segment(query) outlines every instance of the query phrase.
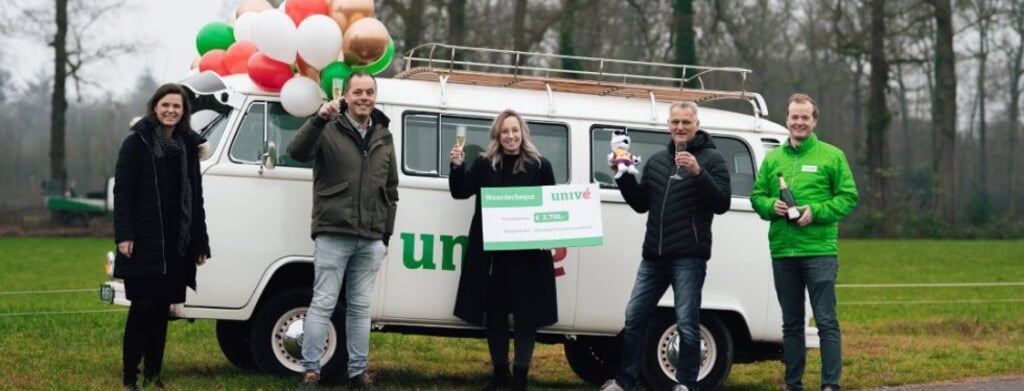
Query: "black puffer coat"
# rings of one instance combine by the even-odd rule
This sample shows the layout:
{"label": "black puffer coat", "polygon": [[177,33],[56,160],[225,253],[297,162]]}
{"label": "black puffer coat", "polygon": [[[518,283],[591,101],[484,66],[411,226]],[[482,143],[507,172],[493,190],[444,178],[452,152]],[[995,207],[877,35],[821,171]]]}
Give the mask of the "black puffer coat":
{"label": "black puffer coat", "polygon": [[[157,178],[157,165],[153,150],[157,131],[162,131],[161,126],[146,116],[133,126],[131,134],[123,141],[116,164],[114,194],[114,213],[115,243],[129,240],[134,241],[132,255],[130,259],[116,252],[114,276],[118,278],[147,278],[161,276],[167,273],[165,246],[171,247],[167,251],[174,251],[177,244],[166,240],[164,221],[160,196],[161,190]],[[191,239],[183,256],[185,263],[185,284],[195,289],[196,259],[200,254],[211,255],[205,217],[201,176],[199,172],[198,145],[205,141],[190,130],[185,142],[189,159],[187,163],[192,194],[192,222],[190,232]]]}
{"label": "black puffer coat", "polygon": [[[472,324],[483,326],[488,307],[497,304],[488,300],[498,301],[497,306],[509,309],[517,326],[532,327],[543,327],[557,322],[557,303],[553,260],[551,250],[483,251],[482,220],[479,195],[481,187],[521,186],[539,186],[555,184],[551,163],[542,157],[541,164],[527,163],[523,172],[511,176],[511,161],[507,155],[497,170],[492,168],[489,160],[483,157],[477,157],[469,171],[465,170],[464,165],[452,168],[449,178],[450,194],[457,199],[465,199],[475,195],[475,210],[470,227],[468,246],[460,277],[454,313],[458,317]],[[495,289],[489,283],[497,284],[501,288]]]}
{"label": "black puffer coat", "polygon": [[702,171],[694,177],[685,169],[679,168],[680,181],[669,177],[676,172],[674,144],[668,143],[666,151],[657,153],[645,162],[641,184],[631,175],[624,175],[616,181],[623,196],[634,210],[640,213],[648,212],[646,231],[643,247],[643,258],[649,260],[675,259],[682,257],[694,257],[708,260],[711,254],[711,226],[713,215],[726,213],[730,206],[731,189],[728,168],[708,133],[698,130],[692,141],[688,143],[687,151],[695,156]]}

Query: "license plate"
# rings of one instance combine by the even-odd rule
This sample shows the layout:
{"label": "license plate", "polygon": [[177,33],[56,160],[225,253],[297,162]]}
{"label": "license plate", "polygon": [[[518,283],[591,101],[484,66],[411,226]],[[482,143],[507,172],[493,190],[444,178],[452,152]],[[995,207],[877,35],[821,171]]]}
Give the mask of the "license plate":
{"label": "license plate", "polygon": [[101,284],[100,289],[100,299],[101,301],[109,304],[113,304],[114,298],[114,292],[113,287],[107,284]]}

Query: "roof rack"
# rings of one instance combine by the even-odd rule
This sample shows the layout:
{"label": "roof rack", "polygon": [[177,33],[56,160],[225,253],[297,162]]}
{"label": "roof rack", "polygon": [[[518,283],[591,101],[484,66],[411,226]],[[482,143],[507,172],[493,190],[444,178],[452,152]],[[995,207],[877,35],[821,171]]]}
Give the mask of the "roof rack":
{"label": "roof rack", "polygon": [[[725,99],[736,99],[750,102],[756,117],[767,116],[767,107],[760,94],[745,91],[745,81],[752,70],[735,67],[714,67],[647,62],[458,46],[436,43],[428,43],[409,50],[404,57],[404,70],[394,78],[442,82],[442,87],[448,82],[466,84],[539,90],[588,94],[603,96],[617,96],[639,98],[665,102],[691,101],[699,103]],[[738,85],[738,90],[707,89],[704,82],[712,80],[727,85]],[[574,63],[576,69],[563,69],[561,64]]]}

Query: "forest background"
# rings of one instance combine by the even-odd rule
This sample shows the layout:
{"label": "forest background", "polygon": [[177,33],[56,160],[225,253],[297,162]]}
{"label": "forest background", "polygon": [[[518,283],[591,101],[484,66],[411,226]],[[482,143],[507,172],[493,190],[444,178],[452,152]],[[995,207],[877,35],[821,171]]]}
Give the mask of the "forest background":
{"label": "forest background", "polygon": [[[667,63],[745,67],[754,71],[743,87],[724,80],[710,89],[743,88],[761,93],[769,104],[769,119],[783,124],[786,98],[793,92],[806,92],[816,99],[821,111],[817,132],[821,138],[844,149],[855,173],[862,201],[857,211],[842,224],[845,237],[1024,238],[1024,201],[1021,148],[1021,94],[1024,80],[1024,2],[1010,0],[376,0],[377,17],[388,27],[399,54],[428,41],[490,48]],[[121,0],[21,0],[0,3],[0,141],[0,224],[30,224],[26,218],[42,209],[43,183],[61,188],[74,180],[79,193],[101,191],[112,170],[129,119],[142,113],[144,101],[160,82],[154,70],[148,70],[129,88],[111,89],[94,72],[113,63],[132,64],[146,44],[127,31],[102,34],[105,19],[132,12],[137,3]],[[50,65],[26,76],[8,61],[12,41],[29,42]],[[238,1],[221,1],[221,20],[231,21]],[[749,113],[749,106],[725,103],[712,106]],[[383,76],[397,74],[402,63],[400,54]],[[582,65],[569,61],[553,65],[572,69]],[[137,21],[123,29],[145,28],[145,21]]]}

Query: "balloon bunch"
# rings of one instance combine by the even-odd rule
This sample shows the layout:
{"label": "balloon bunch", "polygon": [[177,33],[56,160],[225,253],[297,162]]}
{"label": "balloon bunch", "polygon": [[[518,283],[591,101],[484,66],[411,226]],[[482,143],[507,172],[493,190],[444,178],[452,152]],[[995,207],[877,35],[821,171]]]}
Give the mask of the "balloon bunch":
{"label": "balloon bunch", "polygon": [[375,75],[387,69],[394,57],[394,43],[383,23],[374,18],[374,0],[287,0],[276,10],[265,0],[243,0],[236,10],[234,26],[221,22],[211,22],[202,27],[196,37],[196,47],[201,57],[197,64],[199,71],[213,71],[222,76],[246,73],[256,86],[268,91],[280,91],[282,104],[289,113],[296,116],[307,116],[316,112],[321,102],[320,89],[330,99],[338,99],[335,80],[343,80],[356,71],[365,71]]}

